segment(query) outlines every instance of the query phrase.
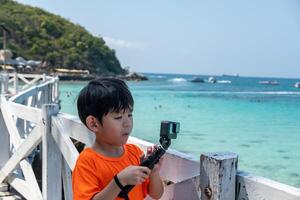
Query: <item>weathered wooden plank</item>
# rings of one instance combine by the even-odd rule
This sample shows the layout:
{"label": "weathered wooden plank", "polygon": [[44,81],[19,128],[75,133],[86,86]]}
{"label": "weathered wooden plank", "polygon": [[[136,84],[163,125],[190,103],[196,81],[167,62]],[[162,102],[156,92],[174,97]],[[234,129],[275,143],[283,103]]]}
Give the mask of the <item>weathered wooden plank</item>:
{"label": "weathered wooden plank", "polygon": [[7,101],[6,101],[5,97],[2,96],[1,99],[1,105],[0,103],[2,114],[3,114],[3,118],[5,122],[7,128],[9,132],[11,140],[12,140],[13,144],[15,147],[16,148],[22,143],[21,138],[15,125],[15,122],[13,121],[12,114],[9,109],[9,106],[5,106],[7,105]]}
{"label": "weathered wooden plank", "polygon": [[62,200],[61,190],[62,186],[61,175],[61,163],[62,163],[61,159],[62,157],[54,139],[51,134],[51,116],[57,114],[59,110],[58,105],[54,104],[46,104],[42,106],[43,118],[43,136],[42,151],[43,155],[42,166],[43,170],[42,171],[42,185],[43,199],[45,200],[49,199],[50,200],[54,199],[57,200]]}
{"label": "weathered wooden plank", "polygon": [[[39,75],[40,76],[28,76],[27,74],[27,76],[23,74],[19,74],[18,77],[18,78],[22,80],[22,81],[26,84],[22,87],[25,88],[29,86],[34,84],[41,79],[43,79],[43,76]],[[29,78],[33,80],[28,80]]]}
{"label": "weathered wooden plank", "polygon": [[7,178],[7,182],[14,188],[24,197],[27,199],[32,199],[41,200],[41,198],[37,197],[36,194],[32,193],[30,187],[25,181],[18,178],[13,175],[12,175]]}
{"label": "weathered wooden plank", "polygon": [[12,102],[18,103],[21,104],[31,96],[35,96],[37,94],[38,90],[38,88],[34,88],[36,87],[32,88],[29,88],[32,90],[30,90],[26,93],[25,94],[21,94],[21,92],[19,92],[19,94],[10,98],[9,100]]}
{"label": "weathered wooden plank", "polygon": [[76,162],[77,159],[79,154],[76,148],[70,138],[70,137],[65,133],[69,131],[66,129],[65,128],[63,123],[61,122],[59,117],[52,116],[52,121],[53,127],[52,131],[52,135],[61,152],[69,167],[73,170],[75,166]]}
{"label": "weathered wooden plank", "polygon": [[0,186],[0,192],[4,192],[8,191],[9,187],[7,183],[1,183]]}
{"label": "weathered wooden plank", "polygon": [[27,80],[24,76],[20,75],[19,78],[21,80],[26,84],[24,85],[29,85],[30,81]]}
{"label": "weathered wooden plank", "polygon": [[29,98],[31,96],[36,95],[39,91],[46,90],[48,86],[48,84],[54,84],[55,79],[54,81],[54,79],[44,83],[37,86],[33,86],[25,90],[10,98],[9,100],[17,103],[21,103],[25,100]]}
{"label": "weathered wooden plank", "polygon": [[[185,200],[183,199],[190,200],[200,200],[199,193],[199,182],[200,176],[196,176],[183,181],[166,186],[165,187],[164,193],[162,197],[159,199],[164,200]],[[147,199],[152,199],[148,197]]]}
{"label": "weathered wooden plank", "polygon": [[13,102],[7,102],[3,104],[9,109],[11,114],[13,114],[13,116],[32,122],[36,124],[40,121],[42,114],[42,113],[41,109],[36,108],[23,105]]}
{"label": "weathered wooden plank", "polygon": [[1,169],[0,172],[0,183],[16,168],[20,161],[29,155],[32,151],[41,141],[42,135],[40,130],[39,132],[37,128],[35,128],[31,133],[19,147],[5,164]]}
{"label": "weathered wooden plank", "polygon": [[29,85],[33,85],[34,84],[42,78],[40,77],[37,77],[33,78],[30,82],[29,80]]}
{"label": "weathered wooden plank", "polygon": [[35,195],[41,197],[38,199],[42,199],[42,195],[38,184],[34,173],[31,165],[27,159],[25,159],[20,162],[20,166],[22,170],[24,177],[26,181],[26,185],[28,185],[30,189],[30,193],[34,193]]}
{"label": "weathered wooden plank", "polygon": [[217,152],[215,153],[210,153],[202,154],[200,160],[200,182],[201,196],[201,200],[235,200],[235,190],[237,167],[237,154],[233,153],[225,152]]}
{"label": "weathered wooden plank", "polygon": [[236,199],[239,200],[262,200],[260,199],[267,200],[300,200],[300,189],[270,180],[265,178],[253,175],[250,174],[245,172],[239,171],[237,175],[237,184]]}
{"label": "weathered wooden plank", "polygon": [[[33,78],[40,77],[42,80],[43,76],[44,75],[36,74],[23,74],[17,73],[18,75],[18,77],[31,78]],[[14,73],[9,73],[9,76],[12,77],[14,76]]]}

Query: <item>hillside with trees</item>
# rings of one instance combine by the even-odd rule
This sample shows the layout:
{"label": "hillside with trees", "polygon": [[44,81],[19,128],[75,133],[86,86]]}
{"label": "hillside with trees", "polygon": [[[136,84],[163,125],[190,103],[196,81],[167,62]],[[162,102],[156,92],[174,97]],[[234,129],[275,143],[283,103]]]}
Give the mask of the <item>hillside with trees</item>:
{"label": "hillside with trees", "polygon": [[[41,60],[48,71],[55,68],[79,69],[88,70],[94,74],[121,74],[125,73],[120,64],[117,58],[114,50],[109,48],[101,37],[96,37],[89,33],[86,29],[79,25],[71,22],[57,15],[52,14],[42,9],[25,5],[9,0],[0,0],[0,24],[6,27],[9,32],[7,35],[7,48],[10,49],[15,57],[21,56],[26,59]],[[3,34],[0,30],[0,48],[2,48],[3,42]]]}

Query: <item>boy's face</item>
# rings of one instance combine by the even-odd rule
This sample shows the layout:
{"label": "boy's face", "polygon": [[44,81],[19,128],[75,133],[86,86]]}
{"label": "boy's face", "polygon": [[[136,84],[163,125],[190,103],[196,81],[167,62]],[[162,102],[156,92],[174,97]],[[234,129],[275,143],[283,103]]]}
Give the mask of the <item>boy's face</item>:
{"label": "boy's face", "polygon": [[102,142],[104,142],[111,145],[119,146],[124,145],[127,141],[132,130],[133,125],[132,112],[132,111],[128,109],[120,112],[110,112],[106,115],[103,116],[102,121],[102,125],[99,126],[99,132],[96,134],[100,137],[96,137]]}

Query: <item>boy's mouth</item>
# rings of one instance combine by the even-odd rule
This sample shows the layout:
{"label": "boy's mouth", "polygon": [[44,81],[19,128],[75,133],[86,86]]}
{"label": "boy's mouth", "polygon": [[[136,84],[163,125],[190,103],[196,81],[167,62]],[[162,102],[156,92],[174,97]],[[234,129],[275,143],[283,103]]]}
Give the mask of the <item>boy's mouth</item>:
{"label": "boy's mouth", "polygon": [[126,136],[130,135],[130,133],[129,133],[125,133],[121,135]]}

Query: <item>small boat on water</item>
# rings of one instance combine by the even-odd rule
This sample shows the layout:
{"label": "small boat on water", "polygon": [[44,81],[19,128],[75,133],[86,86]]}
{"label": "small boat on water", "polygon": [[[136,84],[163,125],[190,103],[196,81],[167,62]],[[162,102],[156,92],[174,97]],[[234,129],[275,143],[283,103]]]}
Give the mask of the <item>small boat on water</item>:
{"label": "small boat on water", "polygon": [[209,77],[208,82],[211,83],[216,83],[218,81],[213,77]]}
{"label": "small boat on water", "polygon": [[232,74],[234,75],[228,74],[222,74],[222,77],[237,77],[238,79],[239,75],[240,74]]}
{"label": "small boat on water", "polygon": [[281,84],[277,81],[259,81],[259,84],[264,85],[278,85]]}
{"label": "small boat on water", "polygon": [[300,88],[300,82],[296,82],[294,86],[296,88]]}
{"label": "small boat on water", "polygon": [[191,82],[204,83],[204,80],[202,78],[198,77],[193,77],[195,78],[191,79]]}

